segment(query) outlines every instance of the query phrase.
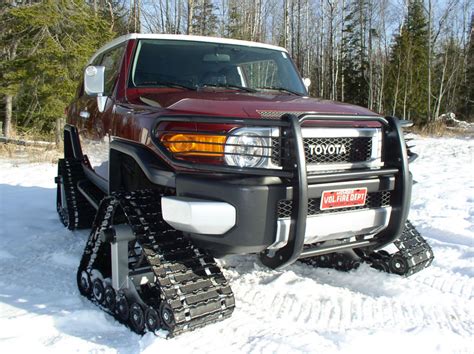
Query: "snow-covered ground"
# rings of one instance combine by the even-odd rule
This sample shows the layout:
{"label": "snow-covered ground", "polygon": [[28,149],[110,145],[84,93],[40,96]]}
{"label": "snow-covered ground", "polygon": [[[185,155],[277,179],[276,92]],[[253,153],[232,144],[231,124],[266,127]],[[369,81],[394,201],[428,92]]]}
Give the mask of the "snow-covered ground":
{"label": "snow-covered ground", "polygon": [[474,249],[474,143],[473,139],[449,138],[438,139],[417,137],[415,151],[422,155],[411,167],[418,184],[414,186],[411,219],[432,246],[436,257],[430,268],[407,279],[379,272],[364,265],[352,272],[345,273],[296,264],[283,271],[273,271],[258,266],[254,256],[234,256],[223,261],[225,275],[229,278],[236,298],[237,307],[231,319],[169,340],[149,334],[141,337],[131,332],[78,294],[74,275],[89,232],[69,232],[59,223],[55,209],[55,165],[18,163],[11,160],[0,160],[0,353],[46,352],[53,353],[86,352],[156,353],[309,352],[323,353],[342,352],[365,353],[445,353],[474,352],[474,269],[473,265]]}

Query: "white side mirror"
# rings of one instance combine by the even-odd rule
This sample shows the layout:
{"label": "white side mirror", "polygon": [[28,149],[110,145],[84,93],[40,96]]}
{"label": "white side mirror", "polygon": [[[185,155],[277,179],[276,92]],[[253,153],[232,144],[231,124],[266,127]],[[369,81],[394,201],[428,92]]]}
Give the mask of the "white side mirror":
{"label": "white side mirror", "polygon": [[303,81],[304,85],[306,88],[308,90],[311,84],[311,82],[310,78],[303,78]]}
{"label": "white side mirror", "polygon": [[97,96],[97,103],[99,112],[103,112],[107,101],[107,97],[103,95],[104,91],[105,71],[105,66],[89,66],[85,69],[84,76],[84,89],[85,93],[89,96]]}
{"label": "white side mirror", "polygon": [[87,95],[92,96],[102,95],[104,91],[104,82],[105,66],[89,66],[85,69],[84,76],[84,90]]}

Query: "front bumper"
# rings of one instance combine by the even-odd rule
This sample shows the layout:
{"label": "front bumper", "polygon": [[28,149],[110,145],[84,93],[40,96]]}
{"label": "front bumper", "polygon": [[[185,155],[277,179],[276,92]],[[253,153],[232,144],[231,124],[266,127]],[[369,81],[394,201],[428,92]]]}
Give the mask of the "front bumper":
{"label": "front bumper", "polygon": [[[305,238],[305,244],[310,244],[332,240],[350,238],[363,235],[373,235],[387,227],[390,219],[391,207],[383,207],[374,209],[360,210],[338,213],[326,214],[315,216],[308,216],[306,223]],[[276,242],[268,248],[270,249],[278,249],[286,245],[289,238],[291,226],[291,218],[278,219],[277,223]]]}
{"label": "front bumper", "polygon": [[225,233],[236,225],[236,210],[231,204],[223,202],[212,201],[200,199],[184,197],[163,197],[161,203],[163,219],[176,229],[184,232],[200,234],[215,235],[220,235]]}
{"label": "front bumper", "polygon": [[[292,263],[304,255],[303,248],[304,244],[332,240],[333,247],[342,247],[348,238],[355,237],[353,246],[379,248],[391,242],[400,235],[408,213],[411,190],[411,177],[409,173],[407,154],[399,121],[393,117],[371,119],[384,123],[384,166],[380,168],[321,173],[307,175],[301,125],[307,120],[350,120],[354,117],[324,117],[305,115],[299,117],[288,115],[283,118],[287,123],[287,131],[293,142],[293,170],[273,174],[268,171],[264,177],[249,177],[249,172],[243,170],[233,174],[217,174],[211,180],[208,173],[204,176],[180,174],[176,178],[176,196],[165,200],[178,207],[173,211],[175,220],[167,219],[173,226],[188,233],[198,246],[211,250],[217,255],[237,253],[256,253],[266,251],[261,255],[263,263],[272,268],[280,268]],[[366,187],[369,193],[387,191],[391,193],[390,205],[376,208],[319,215],[308,214],[308,204],[311,199],[320,197],[323,191],[327,190]],[[292,214],[286,217],[278,217],[278,205],[281,200],[292,200]],[[201,216],[189,212],[197,209],[193,203],[212,205],[204,214],[200,210]],[[171,211],[165,201],[163,212],[166,220]],[[369,242],[357,236],[373,236]],[[265,175],[265,171],[253,171],[257,174]],[[232,172],[222,168],[216,172]]]}
{"label": "front bumper", "polygon": [[[292,217],[278,209],[282,201],[293,201],[295,189],[291,184],[283,182],[280,178],[265,177],[243,178],[216,178],[211,180],[190,175],[179,175],[176,179],[177,196],[162,197],[162,208],[164,220],[177,229],[187,233],[198,246],[213,251],[216,255],[258,253],[267,250],[276,251],[288,245],[291,236]],[[387,228],[394,210],[393,206],[386,203],[374,207],[317,214],[313,211],[308,211],[306,223],[304,242],[306,244],[359,236],[373,235]],[[395,179],[394,170],[378,171],[374,177],[349,181],[314,183],[308,186],[308,198],[317,200],[324,191],[345,188],[367,188],[369,195],[379,193],[395,193]]]}

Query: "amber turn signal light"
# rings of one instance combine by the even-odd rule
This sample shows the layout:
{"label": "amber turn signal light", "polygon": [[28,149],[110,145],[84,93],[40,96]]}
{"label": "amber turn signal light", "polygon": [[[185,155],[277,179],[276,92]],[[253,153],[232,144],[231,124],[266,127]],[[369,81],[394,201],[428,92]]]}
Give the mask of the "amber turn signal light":
{"label": "amber turn signal light", "polygon": [[211,156],[216,157],[224,155],[224,146],[226,139],[226,135],[209,135],[201,134],[179,133],[165,133],[160,139],[163,144],[168,150],[174,154],[200,156]]}

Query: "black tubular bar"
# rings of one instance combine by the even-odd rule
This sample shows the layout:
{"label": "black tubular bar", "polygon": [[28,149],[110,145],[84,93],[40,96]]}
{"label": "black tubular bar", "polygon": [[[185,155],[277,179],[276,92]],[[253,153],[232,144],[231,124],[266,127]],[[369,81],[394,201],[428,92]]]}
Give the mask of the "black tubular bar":
{"label": "black tubular bar", "polygon": [[[218,152],[199,150],[193,150],[189,151],[172,153],[175,155],[188,155],[192,156],[192,154],[200,154],[198,153],[206,154],[215,155],[218,157],[224,155],[228,155],[233,156],[231,155],[242,156],[249,156],[260,157],[271,158],[272,155],[264,155],[254,154],[236,153],[222,152]],[[245,145],[240,145],[243,146],[247,146]]]}
{"label": "black tubular bar", "polygon": [[[390,117],[373,117],[361,118],[361,120],[377,121],[390,128],[386,133],[394,155],[390,157],[390,163],[397,168],[385,169],[381,175],[394,173],[400,175],[396,180],[395,189],[400,198],[398,207],[393,208],[388,227],[378,235],[376,240],[366,241],[357,241],[351,245],[342,242],[323,249],[321,246],[303,250],[305,237],[308,199],[307,190],[309,181],[306,175],[306,165],[301,128],[302,124],[308,120],[330,120],[351,121],[355,117],[347,117],[321,116],[310,114],[304,114],[299,117],[290,114],[283,116],[291,122],[290,128],[294,143],[295,167],[295,176],[293,183],[295,191],[297,209],[292,211],[291,224],[287,244],[272,254],[268,252],[261,255],[261,260],[264,265],[276,269],[280,269],[292,264],[299,259],[337,251],[348,248],[370,247],[375,248],[380,248],[392,242],[401,235],[407,217],[410,200],[411,187],[406,147],[398,118]],[[365,177],[374,176],[376,171],[368,171]],[[344,173],[340,177],[349,177],[350,173]],[[353,175],[359,175],[356,171]]]}
{"label": "black tubular bar", "polygon": [[[165,122],[209,123],[216,124],[225,124],[246,126],[273,127],[289,129],[289,121],[284,119],[262,119],[233,117],[205,116],[173,115],[171,116],[162,116],[157,119],[151,134],[151,138],[154,144],[161,153],[166,162],[172,166],[193,170],[209,171],[211,172],[237,174],[260,176],[271,176],[291,179],[295,177],[294,171],[274,168],[241,168],[236,166],[232,166],[203,163],[197,163],[180,160],[175,158],[158,138],[158,133],[167,132],[168,130],[162,130],[158,129],[160,123]],[[309,112],[299,116],[300,124],[305,120],[346,121],[353,121],[355,117],[359,121],[377,121],[383,124],[388,124],[384,117],[376,116],[332,115],[331,114],[321,115],[317,113]],[[272,147],[266,147],[268,150]],[[202,132],[194,132],[200,134]]]}
{"label": "black tubular bar", "polygon": [[329,115],[307,114],[303,114],[299,116],[301,125],[307,120],[330,121],[342,121],[353,122],[355,118],[358,121],[374,121],[379,122],[383,124],[387,124],[387,120],[385,117],[377,116],[364,116],[350,115],[344,116],[340,115],[336,116]]}
{"label": "black tubular bar", "polygon": [[[178,155],[183,156],[192,156],[196,154],[201,154],[216,155],[214,156],[209,156],[212,157],[220,157],[225,155],[228,156],[245,156],[272,158],[272,155],[249,154],[239,153],[219,152],[205,151],[199,150],[191,150],[193,151],[181,152],[177,152],[172,154],[176,156]],[[244,146],[246,145],[241,145]]]}
{"label": "black tubular bar", "polygon": [[204,142],[197,140],[175,140],[171,142],[167,141],[163,143],[164,145],[169,144],[169,145],[177,143],[194,143],[207,145],[228,146],[250,147],[254,147],[266,149],[272,149],[272,146],[268,145],[261,145],[241,144],[220,143],[212,142]]}
{"label": "black tubular bar", "polygon": [[[156,146],[171,165],[185,168],[227,173],[279,177],[286,178],[291,182],[294,189],[294,207],[292,212],[290,229],[287,244],[278,250],[261,254],[261,261],[270,268],[279,269],[289,265],[301,258],[330,252],[328,247],[324,249],[320,246],[303,250],[305,237],[308,202],[308,184],[385,176],[391,175],[395,176],[395,200],[393,204],[389,225],[369,242],[362,241],[352,244],[342,242],[331,245],[331,249],[339,250],[347,247],[351,248],[364,247],[371,249],[378,249],[392,242],[401,235],[408,213],[411,195],[411,176],[409,172],[407,150],[402,131],[402,127],[404,123],[393,117],[342,115],[322,115],[315,113],[306,113],[299,116],[292,114],[284,114],[280,120],[218,117],[186,116],[165,116],[158,119],[152,133],[152,139]],[[174,159],[159,140],[157,134],[161,130],[157,129],[161,122],[186,122],[240,125],[244,126],[277,127],[281,128],[281,137],[286,134],[289,138],[292,163],[288,166],[282,166],[283,169],[253,168],[241,168],[233,166],[213,165],[187,162]],[[384,160],[386,167],[381,169],[334,172],[307,175],[305,153],[301,128],[304,123],[311,120],[316,121],[343,121],[347,122],[360,121],[381,123],[384,134]]]}
{"label": "black tubular bar", "polygon": [[271,268],[276,269],[283,268],[295,262],[299,257],[303,249],[305,236],[308,205],[308,184],[306,172],[306,164],[304,147],[300,121],[296,115],[290,114],[283,116],[283,119],[288,120],[290,124],[290,132],[293,139],[295,160],[294,171],[293,186],[297,192],[293,194],[296,198],[296,207],[293,213],[290,228],[288,241],[286,245],[277,251],[271,256],[263,254],[261,258],[262,263]]}
{"label": "black tubular bar", "polygon": [[[172,116],[163,116],[158,118],[152,131],[151,138],[155,146],[159,149],[167,163],[173,166],[194,170],[208,171],[222,173],[238,174],[260,176],[272,176],[284,178],[293,178],[293,172],[274,168],[242,168],[237,166],[233,166],[187,162],[182,160],[178,160],[173,157],[173,154],[168,151],[163,142],[159,141],[158,134],[168,130],[162,130],[158,129],[160,123],[165,122],[209,123],[216,124],[226,124],[242,126],[273,127],[277,127],[289,128],[289,123],[283,120],[261,119],[229,117],[192,116],[184,115],[174,115]],[[265,146],[264,149],[271,149],[271,146]],[[200,132],[193,132],[199,135]],[[268,158],[272,158],[269,154]]]}
{"label": "black tubular bar", "polygon": [[[240,137],[245,136],[247,135],[241,134],[233,134],[218,132],[217,134],[216,132],[202,131],[196,132],[198,131],[184,130],[156,130],[157,134],[158,132],[164,135],[172,133],[184,134],[195,135],[207,135],[211,136],[230,137]],[[272,137],[274,136],[266,135],[260,135],[258,136],[264,139],[274,138]]]}
{"label": "black tubular bar", "polygon": [[[386,156],[387,161],[398,169],[398,178],[395,179],[395,191],[394,195],[396,196],[395,207],[392,207],[392,212],[390,218],[389,225],[381,233],[377,235],[377,243],[373,248],[381,248],[399,238],[402,233],[408,216],[411,199],[411,186],[412,188],[411,175],[409,169],[409,162],[407,150],[403,135],[402,126],[403,122],[396,118],[390,116],[386,118],[390,129],[386,136],[390,151],[394,152],[393,156]],[[386,147],[385,152],[389,151]]]}

